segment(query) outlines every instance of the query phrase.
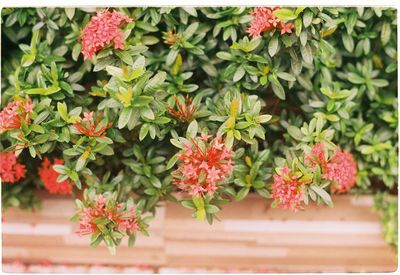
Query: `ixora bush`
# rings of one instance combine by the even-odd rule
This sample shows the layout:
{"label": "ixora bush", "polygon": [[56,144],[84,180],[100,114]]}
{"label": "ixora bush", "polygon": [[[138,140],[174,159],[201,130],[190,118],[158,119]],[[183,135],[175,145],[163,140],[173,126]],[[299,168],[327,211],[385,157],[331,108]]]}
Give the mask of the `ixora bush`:
{"label": "ixora bush", "polygon": [[77,213],[74,218],[79,224],[79,235],[90,235],[94,247],[104,241],[112,252],[125,236],[133,245],[137,232],[147,234],[148,222],[156,213],[160,201],[170,200],[192,209],[194,218],[212,223],[224,203],[243,199],[251,192],[273,201],[273,205],[295,211],[306,209],[312,201],[333,206],[330,194],[393,192],[397,189],[397,63],[396,10],[389,8],[257,7],[191,8],[40,8],[2,9],[2,110],[0,114],[2,199],[3,207],[16,206],[27,210],[39,204],[34,189],[46,189],[49,193],[75,197],[83,190],[83,199],[76,199]]}

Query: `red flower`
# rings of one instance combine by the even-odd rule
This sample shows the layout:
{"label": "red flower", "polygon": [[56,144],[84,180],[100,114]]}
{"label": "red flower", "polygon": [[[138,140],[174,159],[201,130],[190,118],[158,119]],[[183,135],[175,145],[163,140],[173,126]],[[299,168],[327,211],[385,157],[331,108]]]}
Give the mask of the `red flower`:
{"label": "red flower", "polygon": [[41,180],[44,184],[45,188],[50,192],[48,193],[57,194],[71,194],[72,190],[72,186],[68,180],[65,180],[61,182],[57,182],[57,177],[60,175],[53,169],[53,165],[58,164],[64,164],[64,161],[59,159],[54,159],[54,161],[52,165],[47,157],[46,157],[41,164],[41,168],[39,168],[39,172],[38,172]]}
{"label": "red flower", "polygon": [[194,114],[197,108],[197,106],[193,104],[192,103],[192,98],[188,96],[186,97],[185,104],[183,105],[181,104],[176,96],[174,96],[175,100],[178,110],[176,110],[173,108],[169,106],[167,106],[167,108],[170,114],[185,123],[189,124],[194,118]]}
{"label": "red flower", "polygon": [[280,9],[279,7],[268,8],[266,7],[257,7],[253,9],[251,14],[253,18],[247,31],[251,37],[255,38],[260,36],[264,32],[268,32],[276,29],[280,29],[282,34],[288,33],[292,33],[294,26],[291,22],[286,24],[280,21],[279,19],[273,12]]}
{"label": "red flower", "polygon": [[342,193],[346,192],[352,188],[355,185],[357,172],[357,166],[352,155],[348,152],[340,149],[341,148],[336,148],[334,155],[330,159],[327,164],[326,170],[324,171],[323,178],[333,181],[334,183],[331,187],[332,192]]}
{"label": "red flower", "polygon": [[233,169],[233,165],[231,149],[226,147],[222,142],[222,138],[218,136],[210,142],[207,141],[211,136],[204,134],[202,134],[200,138],[192,139],[178,155],[178,159],[182,161],[176,171],[173,172],[173,176],[176,178],[173,182],[176,186],[180,187],[183,191],[195,196],[213,195],[219,188],[218,183],[229,177]]}
{"label": "red flower", "polygon": [[106,134],[106,130],[112,126],[112,123],[109,123],[106,125],[101,126],[100,124],[102,116],[101,112],[97,115],[97,119],[95,122],[93,119],[93,112],[88,113],[84,112],[84,117],[81,122],[78,122],[74,124],[75,129],[79,131],[79,132],[88,136],[95,137],[104,137]]}
{"label": "red flower", "polygon": [[13,183],[17,182],[23,178],[25,177],[26,172],[26,168],[24,164],[21,164],[17,162],[17,158],[13,152],[4,153],[0,152],[0,176],[3,182]]}
{"label": "red flower", "polygon": [[281,169],[280,175],[274,175],[274,181],[272,187],[272,192],[271,196],[278,202],[278,207],[286,209],[290,209],[296,211],[301,208],[301,203],[303,200],[303,186],[305,185],[298,182],[296,177],[291,175],[289,168],[286,166]]}
{"label": "red flower", "polygon": [[94,220],[101,218],[106,218],[110,223],[113,226],[117,229],[122,232],[133,233],[138,229],[137,219],[133,207],[132,208],[121,211],[121,208],[124,206],[120,203],[117,203],[115,207],[110,206],[113,205],[107,203],[108,198],[107,198],[102,195],[98,195],[93,201],[89,201],[87,207],[83,208],[82,212],[79,214],[80,218],[80,221],[78,234],[81,236],[94,233],[98,230],[97,226]]}
{"label": "red flower", "polygon": [[101,12],[97,12],[97,15],[92,17],[90,21],[86,26],[82,34],[82,52],[84,56],[84,59],[91,59],[95,53],[99,51],[108,45],[114,42],[114,49],[123,49],[123,33],[120,28],[126,23],[132,22],[132,19],[116,11],[111,12],[107,10]]}
{"label": "red flower", "polygon": [[10,129],[17,129],[21,128],[22,120],[25,120],[27,124],[30,124],[30,114],[33,108],[32,100],[28,97],[25,102],[22,98],[11,102],[9,102],[7,106],[0,112],[0,134]]}

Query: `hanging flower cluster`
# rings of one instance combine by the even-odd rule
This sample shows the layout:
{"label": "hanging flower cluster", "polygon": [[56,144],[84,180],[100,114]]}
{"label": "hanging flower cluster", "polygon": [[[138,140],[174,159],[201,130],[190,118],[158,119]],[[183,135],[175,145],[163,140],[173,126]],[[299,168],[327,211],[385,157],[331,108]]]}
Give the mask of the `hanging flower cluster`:
{"label": "hanging flower cluster", "polygon": [[10,152],[6,153],[0,152],[0,177],[3,183],[4,182],[11,183],[15,183],[25,177],[26,173],[26,168],[24,164],[21,164],[17,162],[17,158],[13,152]]}
{"label": "hanging flower cluster", "polygon": [[327,180],[332,181],[331,188],[332,192],[344,193],[351,189],[355,184],[356,181],[357,167],[352,155],[348,152],[344,151],[337,147],[330,158],[328,158],[328,151],[323,143],[319,142],[312,147],[310,152],[304,156],[304,162],[311,173],[309,178],[297,178],[303,173],[299,173],[292,171],[286,166],[280,169],[278,174],[274,176],[274,181],[272,187],[272,196],[279,207],[296,211],[301,208],[301,204],[304,199],[303,192],[306,184],[311,183],[318,166],[321,170],[322,178]]}
{"label": "hanging flower cluster", "polygon": [[181,162],[177,170],[173,172],[174,179],[173,183],[182,189],[182,191],[187,192],[191,195],[196,196],[213,195],[219,188],[218,183],[224,180],[230,176],[233,169],[233,165],[231,148],[226,147],[222,140],[223,139],[219,136],[210,141],[211,135],[209,135],[202,133],[200,138],[191,139],[190,143],[186,145],[178,155],[178,158]]}
{"label": "hanging flower cluster", "polygon": [[82,52],[84,56],[84,59],[91,59],[95,53],[112,43],[114,43],[114,49],[123,49],[123,33],[120,28],[126,23],[132,22],[132,19],[116,11],[111,12],[107,10],[97,13],[97,15],[92,17],[90,22],[86,26],[82,34]]}
{"label": "hanging flower cluster", "polygon": [[355,185],[357,173],[357,166],[352,155],[348,152],[337,147],[335,151],[328,163],[325,171],[323,177],[334,182],[331,186],[331,189],[333,192],[342,193],[346,192],[352,188]]}
{"label": "hanging flower cluster", "polygon": [[277,16],[273,12],[280,9],[279,7],[274,7],[270,8],[264,7],[257,7],[253,9],[251,14],[253,18],[247,31],[251,37],[255,38],[260,36],[264,32],[268,32],[276,29],[280,30],[281,35],[287,33],[292,33],[293,27],[294,29],[294,24],[281,22]]}
{"label": "hanging flower cluster", "polygon": [[33,108],[32,100],[28,97],[26,100],[21,99],[17,99],[8,103],[8,104],[0,113],[0,134],[10,129],[17,129],[21,128],[22,121],[24,120],[28,124],[30,124],[30,114]]}
{"label": "hanging flower cluster", "polygon": [[301,208],[301,204],[304,198],[303,193],[304,188],[304,184],[298,181],[297,176],[294,175],[286,165],[285,167],[281,168],[279,174],[274,175],[274,181],[272,185],[272,191],[271,195],[275,200],[278,203],[277,206],[286,209],[290,209],[296,211]]}
{"label": "hanging flower cluster", "polygon": [[112,122],[105,125],[101,121],[102,117],[102,113],[98,113],[96,120],[94,120],[93,115],[94,117],[94,112],[84,112],[84,117],[81,121],[74,124],[74,128],[81,133],[88,136],[95,137],[104,137],[106,134],[106,130],[112,126]]}
{"label": "hanging flower cluster", "polygon": [[38,173],[42,182],[43,182],[45,187],[50,193],[55,194],[71,194],[72,190],[72,186],[68,180],[65,180],[61,182],[57,182],[57,179],[60,174],[58,173],[53,169],[53,165],[58,164],[64,164],[64,161],[60,159],[54,159],[53,163],[51,163],[47,157],[45,157],[39,169]]}
{"label": "hanging flower cluster", "polygon": [[132,234],[138,230],[138,223],[134,208],[133,206],[126,210],[124,204],[115,202],[111,197],[100,194],[93,199],[86,202],[86,207],[80,208],[79,219],[79,229],[77,233],[81,236],[96,233],[103,232],[105,227],[109,232],[118,231],[128,234]]}
{"label": "hanging flower cluster", "polygon": [[310,165],[311,167],[315,167],[315,165],[320,165],[322,173],[322,178],[332,181],[331,190],[333,192],[343,193],[348,191],[355,185],[357,173],[357,166],[352,155],[348,152],[339,148],[336,148],[333,155],[327,160],[324,150],[324,143],[316,143],[312,148],[310,154],[306,156],[305,160],[306,164]]}

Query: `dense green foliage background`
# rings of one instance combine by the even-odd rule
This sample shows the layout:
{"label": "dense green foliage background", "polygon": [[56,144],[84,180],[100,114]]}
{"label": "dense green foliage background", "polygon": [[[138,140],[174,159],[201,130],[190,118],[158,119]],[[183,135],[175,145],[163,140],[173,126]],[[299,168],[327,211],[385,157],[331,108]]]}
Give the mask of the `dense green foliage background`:
{"label": "dense green foliage background", "polygon": [[[356,158],[358,169],[357,187],[350,192],[360,194],[386,192],[397,193],[398,157],[397,62],[397,11],[391,8],[336,8],[314,7],[285,9],[281,19],[295,23],[295,33],[281,36],[279,32],[266,32],[260,39],[250,39],[246,33],[251,17],[251,7],[164,8],[116,8],[134,20],[124,28],[126,36],[125,50],[103,49],[93,60],[83,61],[79,39],[81,31],[95,12],[96,8],[2,8],[2,67],[1,86],[3,107],[15,95],[29,95],[36,105],[33,124],[24,130],[24,141],[8,132],[1,137],[2,151],[20,142],[29,144],[20,155],[30,172],[23,182],[12,185],[2,184],[3,208],[11,205],[29,208],[36,202],[32,190],[42,187],[37,177],[37,168],[40,164],[39,156],[54,156],[65,159],[66,163],[60,172],[80,186],[93,186],[101,192],[118,190],[121,198],[135,193],[142,202],[144,210],[153,210],[158,200],[173,199],[170,173],[176,159],[174,155],[178,149],[171,144],[170,140],[187,134],[187,125],[170,116],[165,105],[174,106],[176,94],[182,103],[188,94],[198,107],[195,114],[196,128],[207,128],[212,132],[222,134],[235,149],[236,168],[226,192],[241,200],[252,190],[265,197],[269,197],[273,169],[280,164],[288,153],[297,150],[300,145],[320,140],[329,140],[352,153]],[[76,135],[71,126],[74,117],[87,110],[102,111],[107,120],[114,123],[106,138],[89,140]],[[241,110],[233,126],[230,122],[232,101],[241,97]],[[143,92],[129,96],[130,85]],[[147,70],[138,79],[134,75],[137,68]],[[134,103],[126,104],[126,97]],[[249,157],[254,165],[247,165]]]}

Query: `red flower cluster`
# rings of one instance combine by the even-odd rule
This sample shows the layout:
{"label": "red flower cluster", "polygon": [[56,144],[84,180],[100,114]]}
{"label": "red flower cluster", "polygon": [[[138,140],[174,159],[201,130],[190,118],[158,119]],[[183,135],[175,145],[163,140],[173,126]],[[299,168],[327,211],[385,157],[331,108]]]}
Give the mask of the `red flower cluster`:
{"label": "red flower cluster", "polygon": [[106,130],[112,126],[112,123],[108,123],[107,125],[101,126],[100,124],[102,116],[100,112],[97,116],[97,118],[95,122],[93,118],[94,113],[92,112],[88,113],[84,111],[84,117],[81,122],[78,122],[74,124],[75,129],[79,131],[79,132],[88,136],[95,137],[104,137],[106,134]]}
{"label": "red flower cluster", "polygon": [[268,32],[276,29],[280,29],[282,35],[283,34],[287,33],[291,33],[294,26],[292,23],[286,23],[281,22],[277,16],[273,12],[280,9],[279,7],[268,8],[266,7],[257,7],[253,9],[252,14],[253,18],[247,31],[248,34],[253,37],[258,37],[264,32]]}
{"label": "red flower cluster", "polygon": [[336,148],[334,153],[328,161],[325,156],[323,143],[316,143],[311,150],[310,154],[306,156],[305,161],[306,164],[312,167],[319,165],[321,168],[323,178],[333,181],[335,183],[330,187],[333,192],[343,193],[348,191],[355,185],[357,172],[357,166],[352,155],[348,151],[343,151],[339,148]]}
{"label": "red flower cluster", "polygon": [[274,181],[272,185],[272,191],[271,195],[278,203],[278,207],[286,209],[290,209],[296,211],[300,209],[300,205],[304,198],[303,195],[303,188],[304,184],[300,183],[297,179],[297,177],[291,175],[289,168],[286,166],[281,169],[280,175],[274,175]]}
{"label": "red flower cluster", "polygon": [[10,129],[17,129],[21,128],[22,120],[25,120],[30,125],[30,114],[33,108],[32,100],[28,97],[25,101],[22,99],[15,100],[9,103],[0,113],[0,134]]}
{"label": "red flower cluster", "polygon": [[38,173],[39,175],[41,180],[44,184],[45,187],[50,193],[55,194],[71,194],[72,190],[72,186],[68,180],[65,180],[61,182],[57,182],[57,178],[59,175],[52,167],[56,164],[64,164],[64,161],[59,159],[54,159],[54,161],[52,165],[51,163],[47,157],[46,157],[41,164],[41,169],[40,167]]}
{"label": "red flower cluster", "polygon": [[192,98],[188,96],[186,98],[185,103],[183,106],[179,101],[178,99],[175,95],[175,100],[178,110],[176,110],[173,108],[169,106],[167,106],[167,108],[170,114],[178,119],[183,122],[189,124],[194,118],[194,114],[197,109],[197,105],[192,104]]}
{"label": "red flower cluster", "polygon": [[195,196],[202,196],[206,194],[213,195],[219,187],[217,184],[228,177],[232,174],[233,166],[231,148],[227,148],[222,142],[222,138],[219,136],[209,142],[208,141],[211,135],[201,134],[201,137],[196,139],[192,139],[190,144],[186,144],[184,149],[178,155],[178,159],[182,161],[177,170],[173,172],[173,176],[176,178],[173,182],[176,186],[180,187],[183,191]]}
{"label": "red flower cluster", "polygon": [[14,183],[18,182],[20,180],[25,177],[26,172],[26,168],[24,164],[21,164],[17,162],[17,158],[13,152],[4,153],[0,152],[0,175],[1,179],[3,182]]}
{"label": "red flower cluster", "polygon": [[84,56],[84,59],[91,59],[95,53],[112,43],[114,43],[114,49],[123,49],[123,34],[120,28],[126,23],[132,22],[132,19],[116,11],[111,12],[107,10],[97,13],[97,15],[92,17],[90,21],[86,26],[82,34],[82,52]]}
{"label": "red flower cluster", "polygon": [[122,210],[124,204],[118,203],[113,207],[108,203],[108,199],[102,195],[98,195],[94,200],[89,202],[88,206],[84,208],[80,214],[80,221],[78,234],[81,236],[94,233],[98,230],[95,220],[100,220],[98,219],[104,218],[107,220],[107,224],[110,224],[114,227],[121,232],[134,233],[138,228],[137,218],[134,211],[135,211],[133,207],[126,210]]}
{"label": "red flower cluster", "polygon": [[349,190],[355,185],[357,173],[357,166],[352,155],[348,152],[337,148],[328,163],[325,171],[323,177],[332,181],[336,184],[331,185],[331,190],[334,192],[343,193]]}

